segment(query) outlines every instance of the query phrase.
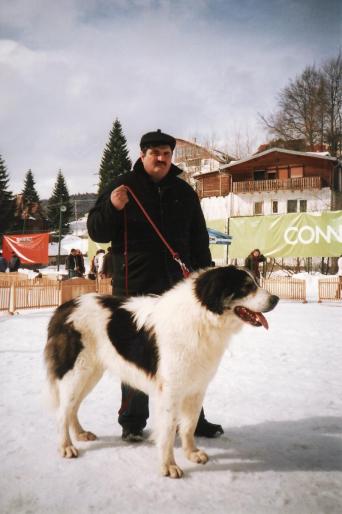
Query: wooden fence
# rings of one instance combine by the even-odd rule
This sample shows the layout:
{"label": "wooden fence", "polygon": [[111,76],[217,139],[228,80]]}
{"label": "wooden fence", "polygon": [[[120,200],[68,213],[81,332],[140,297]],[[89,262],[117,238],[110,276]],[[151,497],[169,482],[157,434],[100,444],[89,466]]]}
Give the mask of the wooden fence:
{"label": "wooden fence", "polygon": [[28,279],[28,275],[26,273],[12,272],[14,273],[1,272],[0,275],[0,283],[4,281],[7,282],[11,283],[20,281],[27,280]]}
{"label": "wooden fence", "polygon": [[[43,277],[39,279],[28,279],[26,274],[23,280],[22,274],[8,273],[1,273],[0,278],[0,311],[8,311],[13,313],[17,310],[57,306],[81,295],[91,292],[97,292],[101,294],[112,294],[111,279],[90,280],[81,278],[59,281]],[[274,277],[276,278],[261,279],[261,286],[282,299],[306,302],[306,281],[289,277]],[[332,278],[318,280],[318,301],[342,301],[342,284],[337,276]]]}
{"label": "wooden fence", "polygon": [[306,303],[306,284],[305,280],[297,279],[290,277],[274,277],[276,278],[261,279],[261,286],[271,293],[278,296],[279,298],[292,300],[299,301]]}
{"label": "wooden fence", "polygon": [[[112,290],[111,279],[104,279],[97,281],[80,278],[61,281],[52,280],[44,277],[37,279],[28,279],[26,274],[25,280],[21,280],[17,277],[11,276],[9,280],[5,280],[4,277],[0,277],[0,311],[9,311],[11,314],[20,309],[29,309],[47,307],[54,307],[79,296],[91,292],[97,292],[101,294],[111,294]],[[5,275],[16,275],[6,273]]]}
{"label": "wooden fence", "polygon": [[319,279],[318,282],[318,302],[327,301],[335,301],[342,300],[342,278],[340,281],[338,276],[333,278]]}

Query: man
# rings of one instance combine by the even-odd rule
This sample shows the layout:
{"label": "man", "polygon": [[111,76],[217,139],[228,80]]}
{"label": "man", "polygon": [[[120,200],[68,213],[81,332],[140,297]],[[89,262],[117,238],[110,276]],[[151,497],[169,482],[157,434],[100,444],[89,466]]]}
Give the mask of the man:
{"label": "man", "polygon": [[0,272],[2,273],[6,272],[7,266],[8,266],[7,261],[3,256],[1,249],[0,252]]}
{"label": "man", "polygon": [[12,272],[18,272],[21,262],[19,257],[14,253],[16,252],[12,252],[12,255],[8,263],[9,271]]}
{"label": "man", "polygon": [[85,272],[84,258],[82,253],[81,250],[77,249],[75,250],[76,268],[76,276],[80,277],[84,277],[83,276]]}
{"label": "man", "polygon": [[[182,278],[181,270],[129,194],[126,186],[130,187],[170,245],[179,255],[188,268],[194,270],[211,265],[211,257],[209,249],[209,240],[204,218],[198,197],[192,188],[177,176],[183,171],[172,164],[172,154],[177,141],[171,136],[158,130],[143,135],[140,142],[141,153],[131,172],[120,175],[114,182],[100,197],[88,217],[88,231],[91,238],[99,243],[111,241],[113,264],[113,293],[117,296],[149,294],[160,294],[171,287]],[[119,422],[123,428],[122,439],[129,441],[142,441],[142,432],[149,414],[148,407],[148,397],[143,393],[122,385],[122,402],[119,414]],[[214,437],[223,433],[222,427],[206,420],[202,409],[195,435]],[[125,285],[125,240],[127,238],[128,286],[127,292]],[[123,221],[126,213],[127,224]]]}
{"label": "man", "polygon": [[112,251],[111,247],[107,247],[107,253],[105,254],[103,258],[102,267],[101,278],[111,278],[113,273],[113,264]]}
{"label": "man", "polygon": [[70,279],[77,276],[77,264],[76,253],[77,255],[76,249],[71,249],[70,254],[67,256],[65,264],[65,268],[68,272],[68,278]]}
{"label": "man", "polygon": [[339,256],[337,263],[338,267],[338,271],[337,273],[339,280],[339,282],[337,290],[336,298],[340,299],[341,298],[342,288],[342,255]]}

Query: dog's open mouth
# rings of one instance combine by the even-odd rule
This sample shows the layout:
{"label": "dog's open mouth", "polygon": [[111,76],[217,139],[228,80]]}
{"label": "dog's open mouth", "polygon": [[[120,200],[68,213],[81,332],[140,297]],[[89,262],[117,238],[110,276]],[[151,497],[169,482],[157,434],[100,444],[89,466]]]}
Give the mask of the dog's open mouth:
{"label": "dog's open mouth", "polygon": [[264,326],[265,329],[268,329],[268,323],[266,319],[262,313],[260,312],[256,312],[252,311],[245,307],[241,306],[236,306],[234,309],[235,314],[243,321],[252,325],[253,326]]}

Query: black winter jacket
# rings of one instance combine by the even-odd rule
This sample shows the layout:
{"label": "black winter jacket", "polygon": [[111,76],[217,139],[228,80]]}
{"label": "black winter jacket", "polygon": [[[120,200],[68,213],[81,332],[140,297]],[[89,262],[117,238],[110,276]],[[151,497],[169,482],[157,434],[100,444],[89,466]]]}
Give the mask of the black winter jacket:
{"label": "black winter jacket", "polygon": [[[154,183],[144,169],[141,159],[139,159],[131,172],[120,175],[113,183],[98,199],[96,204],[89,214],[87,224],[90,237],[97,242],[111,242],[113,257],[113,293],[120,296],[125,295],[124,233],[124,210],[120,211],[116,210],[110,200],[111,191],[123,183],[130,187],[173,249],[190,269],[194,270],[211,265],[208,233],[198,197],[191,186],[177,176],[182,171],[172,164],[168,174],[161,182]],[[128,291],[130,295],[154,293],[158,294],[166,290],[183,277],[179,267],[144,216],[132,197],[126,207],[128,226]]]}

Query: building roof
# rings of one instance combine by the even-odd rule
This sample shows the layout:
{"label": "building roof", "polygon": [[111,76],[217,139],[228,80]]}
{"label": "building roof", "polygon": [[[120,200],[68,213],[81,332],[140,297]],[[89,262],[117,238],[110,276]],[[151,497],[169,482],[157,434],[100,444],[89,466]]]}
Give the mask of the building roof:
{"label": "building roof", "polygon": [[243,159],[235,161],[233,161],[228,164],[221,166],[219,170],[223,171],[227,169],[243,163],[249,162],[272,153],[279,153],[291,155],[300,156],[308,158],[313,158],[326,160],[333,161],[337,161],[338,158],[325,155],[326,154],[311,152],[303,152],[278,148],[275,147],[253,155]]}
{"label": "building roof", "polygon": [[220,150],[214,148],[210,148],[210,149],[193,141],[186,140],[181,138],[176,138],[177,143],[179,142],[188,145],[194,146],[201,150],[203,150],[208,153],[209,156],[221,163],[226,163],[228,159],[229,160],[233,158],[233,157]]}

